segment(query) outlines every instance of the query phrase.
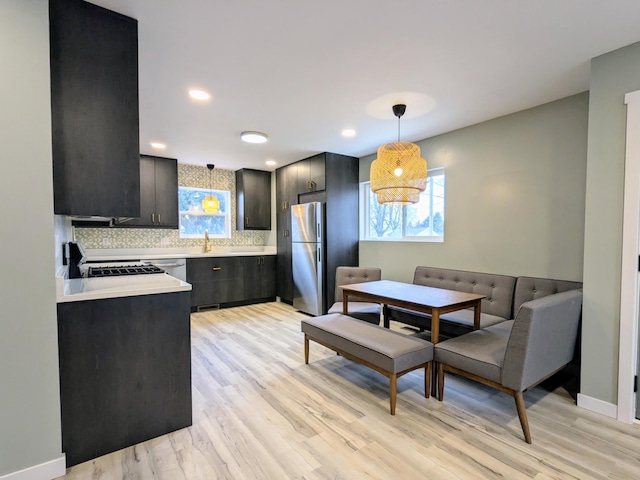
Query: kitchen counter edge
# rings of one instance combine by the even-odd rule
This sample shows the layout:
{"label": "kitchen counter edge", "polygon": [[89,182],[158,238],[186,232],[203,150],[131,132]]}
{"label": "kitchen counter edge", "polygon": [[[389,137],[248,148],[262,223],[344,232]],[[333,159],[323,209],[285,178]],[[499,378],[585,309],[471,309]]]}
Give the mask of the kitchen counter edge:
{"label": "kitchen counter edge", "polygon": [[188,291],[192,289],[192,285],[167,274],[153,274],[151,275],[143,275],[102,278],[57,279],[62,285],[56,296],[57,303],[62,303],[104,299]]}

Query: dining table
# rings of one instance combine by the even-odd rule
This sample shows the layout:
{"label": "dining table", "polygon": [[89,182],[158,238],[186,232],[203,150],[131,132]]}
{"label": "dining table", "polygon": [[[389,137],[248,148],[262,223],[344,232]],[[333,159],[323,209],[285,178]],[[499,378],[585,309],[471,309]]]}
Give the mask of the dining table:
{"label": "dining table", "polygon": [[474,329],[479,329],[480,325],[481,301],[486,296],[477,294],[388,280],[375,281],[351,284],[342,286],[343,294],[343,314],[347,315],[349,298],[354,297],[371,302],[383,304],[384,327],[389,328],[388,306],[391,305],[431,315],[431,343],[438,343],[439,337],[439,324],[440,316],[447,313],[468,308],[474,308]]}
{"label": "dining table", "polygon": [[[474,330],[480,329],[481,302],[485,295],[457,291],[389,280],[380,280],[340,286],[343,292],[343,314],[347,316],[349,298],[356,298],[361,301],[383,304],[383,321],[386,328],[390,327],[388,308],[391,305],[431,315],[431,342],[435,344],[439,341],[440,316],[447,313],[468,308],[474,308]],[[436,377],[432,383],[432,394],[435,395]],[[437,369],[433,369],[434,377]]]}

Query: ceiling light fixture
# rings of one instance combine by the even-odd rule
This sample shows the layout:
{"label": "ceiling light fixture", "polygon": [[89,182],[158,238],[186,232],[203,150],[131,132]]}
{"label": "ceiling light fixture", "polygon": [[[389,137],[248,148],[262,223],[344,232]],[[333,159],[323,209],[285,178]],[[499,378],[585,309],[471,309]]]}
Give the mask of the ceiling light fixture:
{"label": "ceiling light fixture", "polygon": [[203,101],[207,100],[209,99],[211,95],[207,92],[203,90],[193,89],[188,91],[188,93],[190,97],[196,100]]}
{"label": "ceiling light fixture", "polygon": [[272,160],[268,160],[264,163],[266,163],[266,165],[272,166],[276,165],[276,161]]}
{"label": "ceiling light fixture", "polygon": [[151,147],[155,149],[162,150],[164,150],[165,149],[167,145],[165,143],[159,142],[150,142]]}
{"label": "ceiling light fixture", "polygon": [[356,131],[353,129],[346,129],[342,131],[341,134],[344,137],[353,137],[356,135]]}
{"label": "ceiling light fixture", "polygon": [[400,142],[400,119],[406,110],[406,104],[393,105],[393,113],[398,119],[398,141],[385,144],[378,148],[378,158],[371,163],[370,176],[371,189],[377,196],[377,200],[379,204],[405,205],[418,203],[420,194],[426,188],[427,172],[427,163],[420,155],[420,148],[415,144],[407,142]]}
{"label": "ceiling light fixture", "polygon": [[220,207],[220,203],[217,197],[213,195],[212,188],[212,172],[215,166],[214,164],[208,164],[206,165],[209,170],[209,174],[210,194],[203,199],[202,204],[203,210],[207,213],[217,213]]}
{"label": "ceiling light fixture", "polygon": [[267,142],[268,136],[262,132],[252,131],[245,131],[241,133],[240,137],[244,142],[258,144]]}

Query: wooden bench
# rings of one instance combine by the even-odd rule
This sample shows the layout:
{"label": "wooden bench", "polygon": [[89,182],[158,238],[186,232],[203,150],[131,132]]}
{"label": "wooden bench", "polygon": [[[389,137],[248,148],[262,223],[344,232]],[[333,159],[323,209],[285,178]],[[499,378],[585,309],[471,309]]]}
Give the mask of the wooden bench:
{"label": "wooden bench", "polygon": [[395,416],[397,378],[411,371],[425,367],[425,398],[429,397],[431,371],[434,348],[431,342],[392,331],[383,327],[340,314],[330,314],[302,320],[301,329],[304,334],[305,365],[309,363],[309,339],[340,354],[348,359],[362,364],[386,376],[390,381],[390,413]]}

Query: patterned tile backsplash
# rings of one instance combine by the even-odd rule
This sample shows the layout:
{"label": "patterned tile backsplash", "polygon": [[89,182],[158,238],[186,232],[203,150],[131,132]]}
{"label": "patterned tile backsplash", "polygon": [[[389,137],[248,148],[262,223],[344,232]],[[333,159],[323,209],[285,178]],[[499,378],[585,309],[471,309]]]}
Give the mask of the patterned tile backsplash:
{"label": "patterned tile backsplash", "polygon": [[[75,227],[76,238],[88,249],[115,248],[154,248],[197,247],[202,246],[203,239],[186,239],[180,238],[178,230],[168,229],[136,228],[97,228]],[[261,231],[236,231],[235,172],[230,170],[214,169],[211,176],[211,185],[213,189],[229,190],[232,199],[231,230],[231,238],[211,238],[211,246],[260,246],[266,244],[269,232]],[[194,165],[178,164],[178,185],[202,188],[209,188],[209,173],[208,168]]]}

